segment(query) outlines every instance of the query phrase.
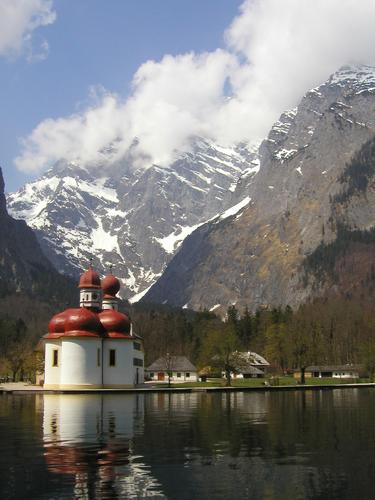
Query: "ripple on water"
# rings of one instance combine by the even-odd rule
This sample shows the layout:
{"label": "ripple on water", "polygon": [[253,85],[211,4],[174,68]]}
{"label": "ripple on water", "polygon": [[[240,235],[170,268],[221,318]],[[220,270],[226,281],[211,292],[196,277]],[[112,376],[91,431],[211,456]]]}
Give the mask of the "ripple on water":
{"label": "ripple on water", "polygon": [[301,498],[322,499],[369,498],[375,467],[375,390],[351,390],[335,390],[277,393],[268,393],[107,395],[33,395],[0,397],[0,429],[2,452],[0,456],[0,498],[166,498],[170,499],[215,498]]}

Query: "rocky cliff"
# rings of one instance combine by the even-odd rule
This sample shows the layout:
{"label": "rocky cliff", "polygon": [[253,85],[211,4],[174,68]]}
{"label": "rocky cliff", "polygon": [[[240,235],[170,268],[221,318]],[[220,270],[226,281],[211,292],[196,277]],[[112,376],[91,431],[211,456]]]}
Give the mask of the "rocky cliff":
{"label": "rocky cliff", "polygon": [[[187,238],[158,281],[145,296],[144,300],[194,308],[224,309],[235,302],[240,308],[247,305],[253,308],[263,305],[296,305],[314,296],[333,292],[349,294],[360,289],[374,265],[371,231],[375,224],[374,178],[372,168],[375,158],[372,140],[375,134],[375,68],[364,66],[350,66],[341,69],[320,86],[307,92],[296,109],[284,113],[261,145],[259,152],[260,170],[250,184],[240,181],[234,193],[233,201],[249,197],[249,203],[238,212],[221,220],[213,220],[200,227]],[[357,175],[358,158],[366,157],[365,173],[358,182]],[[362,261],[360,268],[355,264]]]}
{"label": "rocky cliff", "polygon": [[41,300],[64,302],[69,301],[74,295],[76,287],[69,279],[58,274],[42,251],[34,233],[23,220],[14,220],[7,212],[4,190],[4,182],[1,169],[0,170],[0,294],[23,293],[30,296],[36,297]]}
{"label": "rocky cliff", "polygon": [[120,162],[104,167],[99,164],[84,166],[61,161],[39,179],[26,185],[17,192],[8,195],[9,210],[14,217],[25,220],[36,232],[44,252],[59,271],[76,277],[92,256],[96,268],[105,275],[110,264],[114,265],[117,274],[124,282],[125,297],[130,297],[143,291],[156,281],[184,238],[199,225],[230,206],[237,181],[243,175],[249,183],[258,169],[257,150],[244,145],[238,145],[232,148],[225,148],[206,140],[195,138],[191,152],[176,153],[176,159],[171,165],[163,166],[153,165],[146,169],[137,168],[130,155]]}

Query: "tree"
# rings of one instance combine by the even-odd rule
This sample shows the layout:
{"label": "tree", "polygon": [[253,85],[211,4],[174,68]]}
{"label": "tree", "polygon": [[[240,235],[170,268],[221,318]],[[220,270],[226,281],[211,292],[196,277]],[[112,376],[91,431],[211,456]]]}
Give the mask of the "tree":
{"label": "tree", "polygon": [[375,340],[371,340],[367,342],[362,346],[362,356],[361,356],[365,366],[370,378],[370,381],[373,382],[374,381],[375,369]]}
{"label": "tree", "polygon": [[267,329],[265,335],[266,339],[265,350],[265,355],[267,359],[270,363],[275,365],[283,371],[287,368],[288,350],[288,343],[289,341],[287,333],[287,326],[283,323],[276,323],[270,325]]}
{"label": "tree", "polygon": [[26,367],[30,367],[30,358],[33,353],[33,342],[28,333],[26,325],[23,320],[19,319],[15,320],[6,318],[0,321],[0,351],[2,355],[2,367],[3,375],[8,375],[10,371],[14,382],[20,374],[20,379],[25,375]]}
{"label": "tree", "polygon": [[239,323],[239,335],[242,345],[246,350],[250,350],[250,344],[252,339],[253,333],[252,317],[249,311],[248,307],[246,307],[242,316]]}
{"label": "tree", "polygon": [[298,367],[301,372],[300,384],[305,384],[305,371],[307,367],[312,364],[318,364],[324,360],[325,350],[325,345],[321,326],[320,322],[313,317],[302,307],[292,322],[290,323],[288,335],[290,340],[289,345],[291,360],[294,367]]}
{"label": "tree", "polygon": [[201,351],[200,360],[201,366],[211,365],[221,371],[225,372],[226,383],[229,387],[231,384],[231,373],[236,372],[238,368],[239,356],[238,350],[239,346],[239,340],[233,329],[232,325],[223,322],[219,327],[215,327],[211,330],[209,332],[203,343]]}

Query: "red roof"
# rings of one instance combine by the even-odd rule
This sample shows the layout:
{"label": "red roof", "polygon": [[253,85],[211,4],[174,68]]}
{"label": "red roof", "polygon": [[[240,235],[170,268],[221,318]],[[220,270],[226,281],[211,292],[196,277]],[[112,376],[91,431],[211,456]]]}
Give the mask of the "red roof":
{"label": "red roof", "polygon": [[[52,317],[48,327],[48,334],[43,338],[56,339],[62,337],[98,337],[121,338],[133,338],[130,334],[130,320],[127,315],[111,309],[102,310],[101,312],[96,312],[85,307],[68,309]],[[93,288],[98,289],[103,288],[104,298],[109,299],[114,299],[120,288],[120,282],[116,277],[111,274],[105,277],[102,283],[98,274],[91,267],[81,275],[79,283],[79,288]]]}
{"label": "red roof", "polygon": [[103,331],[102,326],[98,318],[97,314],[90,310],[83,307],[78,308],[65,310],[66,317],[65,330],[65,336],[102,336]]}
{"label": "red roof", "polygon": [[108,275],[103,279],[102,284],[103,294],[108,295],[113,297],[119,292],[121,285],[119,279],[114,276],[115,275],[109,274],[111,275]]}
{"label": "red roof", "polygon": [[105,333],[96,313],[88,309],[82,307],[80,308],[68,309],[61,313],[53,317],[49,324],[49,331],[46,338],[59,338],[63,336],[74,337],[100,337],[106,334]]}
{"label": "red roof", "polygon": [[111,338],[130,338],[130,320],[127,315],[111,309],[107,309],[98,313],[98,316],[101,323],[106,332],[107,336]]}
{"label": "red roof", "polygon": [[97,288],[97,289],[101,288],[101,281],[99,276],[97,272],[92,269],[94,268],[90,267],[89,268],[89,269],[82,274],[80,278],[78,287],[81,288]]}
{"label": "red roof", "polygon": [[57,339],[61,337],[93,337],[116,338],[133,338],[130,334],[130,328],[131,324],[128,315],[109,309],[97,313],[81,306],[80,308],[68,309],[54,316],[49,323],[48,334],[43,338],[50,339]]}
{"label": "red roof", "polygon": [[53,316],[49,323],[48,328],[48,337],[51,338],[59,338],[65,331],[65,323],[66,319],[65,314],[66,311],[57,314]]}

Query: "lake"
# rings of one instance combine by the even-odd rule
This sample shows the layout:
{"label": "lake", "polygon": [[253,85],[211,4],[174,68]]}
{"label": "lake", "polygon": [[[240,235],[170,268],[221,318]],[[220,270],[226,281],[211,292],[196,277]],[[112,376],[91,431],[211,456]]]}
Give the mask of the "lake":
{"label": "lake", "polygon": [[90,499],[94,498],[245,499],[374,499],[373,484],[375,469],[375,389],[370,388],[288,392],[176,393],[67,395],[40,394],[20,395],[0,395],[0,498],[56,499],[65,498]]}

